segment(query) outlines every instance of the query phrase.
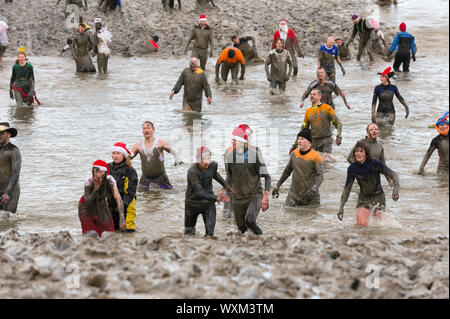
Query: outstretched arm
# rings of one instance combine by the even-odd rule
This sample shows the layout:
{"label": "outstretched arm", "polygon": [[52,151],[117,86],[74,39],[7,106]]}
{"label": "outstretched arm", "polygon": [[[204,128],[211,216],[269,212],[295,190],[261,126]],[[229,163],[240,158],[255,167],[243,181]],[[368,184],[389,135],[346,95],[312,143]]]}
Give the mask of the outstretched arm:
{"label": "outstretched arm", "polygon": [[184,53],[186,54],[191,41],[194,39],[195,35],[194,30],[192,30],[189,38],[188,39],[187,43],[185,47]]}
{"label": "outstretched arm", "polygon": [[161,139],[159,139],[158,144],[158,148],[163,150],[169,153],[173,156],[174,156],[175,161],[174,165],[180,165],[184,163],[180,161],[179,162],[178,154],[167,142]]}
{"label": "outstretched arm", "polygon": [[351,44],[356,36],[357,32],[357,28],[355,24],[353,30],[351,37],[347,42],[347,46]]}
{"label": "outstretched arm", "polygon": [[430,146],[423,159],[419,169],[419,174],[423,174],[424,170],[424,168],[426,165],[429,159],[437,147],[435,146],[433,142],[430,145]]}
{"label": "outstretched arm", "polygon": [[138,143],[135,143],[132,149],[132,155],[130,157],[131,160],[135,158],[138,154],[140,151],[140,142],[136,142]]}
{"label": "outstretched arm", "polygon": [[409,115],[409,108],[406,102],[401,95],[397,87],[393,87],[395,88],[394,92],[396,96],[403,106],[404,106],[406,114],[405,117],[406,119]]}
{"label": "outstretched arm", "polygon": [[347,176],[345,186],[341,196],[340,208],[339,209],[338,217],[341,221],[343,219],[344,209],[344,207],[346,203],[347,202],[352,188],[355,178],[351,172],[351,168],[349,167],[347,171]]}
{"label": "outstretched arm", "polygon": [[279,189],[285,181],[291,174],[293,170],[292,163],[292,156],[291,156],[288,163],[285,168],[279,180],[276,185],[276,188]]}

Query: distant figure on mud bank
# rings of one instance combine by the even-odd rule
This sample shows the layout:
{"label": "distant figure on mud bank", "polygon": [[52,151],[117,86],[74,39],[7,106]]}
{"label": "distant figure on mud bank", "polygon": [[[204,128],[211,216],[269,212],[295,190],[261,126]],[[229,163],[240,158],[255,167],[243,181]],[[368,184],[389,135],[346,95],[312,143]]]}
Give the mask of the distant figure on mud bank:
{"label": "distant figure on mud bank", "polygon": [[122,4],[121,5],[121,0],[99,0],[99,4],[98,8],[106,13],[107,10],[116,10],[118,7],[120,11],[121,10]]}
{"label": "distant figure on mud bank", "polygon": [[[244,57],[246,63],[253,62],[257,63],[260,62],[264,62],[264,60],[258,57],[258,54],[256,48],[256,42],[255,37],[252,36],[242,37],[241,38],[234,34],[231,38],[234,47],[239,49],[242,53]],[[248,42],[251,41],[252,45],[250,46]]]}
{"label": "distant figure on mud bank", "polygon": [[186,54],[189,46],[192,40],[194,41],[191,57],[197,58],[200,62],[200,66],[202,70],[206,71],[206,65],[208,57],[208,47],[210,50],[209,57],[213,57],[214,43],[214,39],[213,32],[211,28],[207,23],[207,19],[204,14],[200,16],[199,25],[195,25],[191,32],[190,36],[187,42],[184,52]]}
{"label": "distant figure on mud bank", "polygon": [[[166,11],[168,6],[170,9],[174,9],[175,5],[175,0],[161,0],[164,10],[165,9]],[[181,0],[178,0],[178,9],[180,10],[182,9]]]}

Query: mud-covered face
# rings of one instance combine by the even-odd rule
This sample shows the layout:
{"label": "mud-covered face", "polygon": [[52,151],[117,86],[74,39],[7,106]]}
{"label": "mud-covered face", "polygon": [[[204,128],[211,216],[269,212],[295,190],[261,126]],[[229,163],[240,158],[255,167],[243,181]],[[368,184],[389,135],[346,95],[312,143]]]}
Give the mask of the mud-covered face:
{"label": "mud-covered face", "polygon": [[317,72],[317,77],[319,80],[323,80],[326,79],[326,73],[324,69],[318,69]]}
{"label": "mud-covered face", "polygon": [[208,169],[209,165],[211,161],[211,159],[210,155],[203,155],[200,163],[199,164],[200,168],[204,170]]}
{"label": "mud-covered face", "polygon": [[237,37],[233,39],[232,38],[233,43],[237,45],[239,45],[240,41],[238,37]]}
{"label": "mud-covered face", "polygon": [[366,158],[365,150],[361,148],[357,148],[355,151],[354,156],[357,162],[361,164],[365,162]]}
{"label": "mud-covered face", "polygon": [[84,33],[86,30],[86,28],[82,25],[81,24],[78,28],[79,33]]}
{"label": "mud-covered face", "polygon": [[142,132],[145,138],[151,138],[153,135],[155,130],[153,126],[151,124],[147,123],[145,123],[142,127]]}
{"label": "mud-covered face", "polygon": [[200,21],[199,23],[202,28],[206,27],[207,23],[206,21]]}
{"label": "mud-covered face", "polygon": [[113,151],[112,154],[112,158],[114,162],[114,163],[118,164],[121,163],[124,159],[124,155],[121,153],[117,151]]}
{"label": "mud-covered face", "polygon": [[336,40],[336,43],[338,46],[342,46],[343,42],[341,39],[337,39],[339,40]]}
{"label": "mud-covered face", "polygon": [[368,128],[368,134],[369,138],[374,139],[376,139],[378,136],[379,131],[377,125],[375,124],[371,124]]}
{"label": "mud-covered face", "polygon": [[194,73],[197,70],[198,64],[197,60],[194,58],[192,58],[189,63],[190,70],[191,69]]}
{"label": "mud-covered face", "polygon": [[5,131],[1,132],[0,133],[0,145],[4,145],[8,143],[9,141],[10,136],[11,136],[9,132]]}
{"label": "mud-covered face", "polygon": [[98,183],[102,181],[106,176],[106,172],[101,170],[97,167],[95,167],[92,169],[93,179],[94,181]]}

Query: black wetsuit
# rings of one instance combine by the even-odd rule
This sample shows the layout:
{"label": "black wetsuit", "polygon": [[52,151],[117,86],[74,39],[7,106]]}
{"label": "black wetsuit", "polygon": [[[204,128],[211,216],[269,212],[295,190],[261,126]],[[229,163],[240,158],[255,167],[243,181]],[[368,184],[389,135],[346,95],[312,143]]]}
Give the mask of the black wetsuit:
{"label": "black wetsuit", "polygon": [[218,172],[218,164],[212,160],[205,172],[202,171],[197,163],[192,165],[188,171],[187,176],[188,184],[185,196],[185,234],[191,235],[195,235],[195,228],[198,216],[198,215],[202,214],[205,226],[205,236],[213,236],[216,219],[216,208],[215,203],[217,199],[213,192],[212,179],[216,180],[221,185],[225,188],[226,186],[225,180],[222,177]]}
{"label": "black wetsuit", "polygon": [[[135,230],[135,225],[136,211],[135,204],[138,181],[138,176],[135,169],[125,164],[125,161],[118,164],[113,162],[108,164],[111,176],[116,180],[117,188],[122,199],[127,230]],[[112,193],[109,193],[108,200],[112,217],[114,222],[115,231],[120,229],[120,219],[116,201],[115,200]]]}
{"label": "black wetsuit", "polygon": [[399,68],[403,62],[403,72],[409,72],[409,68],[411,55],[411,52],[415,59],[416,48],[414,40],[414,36],[413,36],[407,32],[399,32],[395,37],[393,42],[389,50],[390,53],[394,52],[398,45],[398,49],[395,56],[395,60],[393,65],[394,71],[400,71]]}
{"label": "black wetsuit", "polygon": [[6,145],[0,145],[0,202],[3,195],[7,194],[10,198],[7,204],[2,206],[0,204],[0,210],[8,211],[14,213],[16,212],[20,194],[19,178],[21,167],[21,155],[19,149],[14,145],[11,142]]}
{"label": "black wetsuit", "polygon": [[348,168],[346,181],[344,190],[341,197],[341,210],[342,210],[349,197],[354,180],[356,179],[360,187],[360,193],[358,197],[357,207],[364,207],[369,209],[377,204],[385,207],[385,195],[381,185],[380,174],[384,174],[386,177],[394,182],[394,191],[398,192],[399,184],[399,178],[397,174],[381,162],[375,159],[372,159],[361,164],[357,162],[352,163]]}
{"label": "black wetsuit", "polygon": [[439,160],[437,171],[437,173],[447,173],[448,175],[449,169],[449,138],[448,133],[445,135],[440,134],[433,139],[427,152],[425,155],[420,167],[420,170],[423,170],[425,166],[432,154],[436,149],[438,150]]}
{"label": "black wetsuit", "polygon": [[373,96],[372,105],[376,105],[378,98],[379,100],[378,107],[376,113],[377,118],[382,118],[387,117],[386,121],[391,125],[393,125],[395,121],[395,110],[393,102],[394,94],[405,107],[406,103],[401,95],[396,85],[391,84],[385,85],[380,84],[375,87]]}

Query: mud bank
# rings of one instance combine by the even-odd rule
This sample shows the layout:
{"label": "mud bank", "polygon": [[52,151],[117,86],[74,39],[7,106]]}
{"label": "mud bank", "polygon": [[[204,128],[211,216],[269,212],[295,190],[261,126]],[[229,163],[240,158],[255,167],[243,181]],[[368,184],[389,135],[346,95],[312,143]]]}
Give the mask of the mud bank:
{"label": "mud bank", "polygon": [[[267,0],[263,1],[257,0],[242,1],[228,0],[217,0],[218,9],[207,6],[196,7],[195,1],[182,1],[183,9],[163,10],[160,0],[122,0],[123,7],[121,11],[103,13],[98,8],[98,0],[88,0],[88,9],[82,8],[80,14],[85,22],[92,26],[94,18],[101,17],[113,35],[113,54],[128,56],[138,55],[144,40],[155,34],[160,36],[160,56],[181,56],[192,26],[198,23],[198,16],[204,12],[208,18],[208,22],[215,32],[215,56],[219,55],[221,48],[231,43],[230,36],[236,34],[240,36],[251,35],[256,37],[258,50],[261,56],[265,56],[270,49],[273,34],[282,18],[287,19],[289,26],[294,29],[307,56],[315,56],[320,45],[324,43],[328,35],[349,37],[352,30],[351,15],[356,12],[362,15],[371,14],[371,1],[341,0],[337,3],[331,0],[315,2],[289,0],[283,1]],[[56,0],[14,0],[13,4],[0,3],[0,20],[5,20],[10,26],[9,36],[10,40],[6,55],[14,55],[17,47],[23,44],[31,55],[57,55],[64,46],[67,38],[74,36],[74,29],[65,29],[65,1],[63,0],[56,6]],[[385,26],[382,20],[381,27],[389,42],[395,33],[394,28]],[[357,40],[351,47],[356,50]]]}
{"label": "mud bank", "polygon": [[[75,239],[67,232],[63,231],[56,234],[20,234],[13,229],[0,235],[0,298],[122,298],[127,297],[150,298],[449,298],[448,275],[449,269],[448,236],[423,237],[400,239],[361,238],[357,236],[346,236],[339,238],[310,235],[299,237],[289,237],[241,235],[236,232],[228,232],[224,238],[206,239],[200,237],[188,238],[178,235],[154,238],[126,236],[107,232],[101,239],[86,237]],[[368,277],[372,271],[379,272],[379,282]],[[368,284],[379,285],[379,288],[367,288]]]}

